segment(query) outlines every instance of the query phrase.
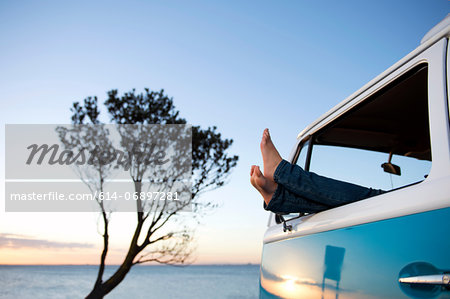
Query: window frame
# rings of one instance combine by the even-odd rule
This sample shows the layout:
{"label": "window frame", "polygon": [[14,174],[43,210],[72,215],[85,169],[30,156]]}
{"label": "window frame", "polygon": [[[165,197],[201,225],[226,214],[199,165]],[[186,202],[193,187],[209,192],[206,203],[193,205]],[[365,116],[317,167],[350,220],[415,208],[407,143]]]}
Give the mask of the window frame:
{"label": "window frame", "polygon": [[[367,223],[443,208],[450,207],[450,147],[450,137],[449,110],[447,95],[447,39],[443,38],[430,46],[413,52],[374,79],[313,123],[300,133],[297,139],[296,149],[303,140],[325,127],[348,111],[365,101],[372,95],[400,77],[416,66],[424,62],[428,64],[428,104],[431,146],[433,161],[428,177],[420,183],[339,207],[312,214],[289,221],[294,229],[288,233],[283,232],[281,225],[276,225],[271,219],[264,238],[264,243],[268,243],[289,238],[317,233]],[[288,160],[294,162],[297,154],[294,150]],[[271,213],[272,220],[275,214]]]}
{"label": "window frame", "polygon": [[298,165],[301,167],[306,171],[309,171],[310,157],[311,159],[312,151],[312,136],[308,135],[299,142],[296,149],[294,156],[290,161],[291,163],[296,164],[298,163],[298,159],[300,156],[300,154],[304,147],[307,142],[307,148],[305,148],[307,151],[306,155],[305,164],[303,165]]}
{"label": "window frame", "polygon": [[[429,67],[427,62],[422,61],[418,63],[384,86],[370,96],[366,98],[350,109],[347,110],[334,120],[318,130],[302,139],[298,146],[295,154],[292,160],[293,165],[298,163],[298,159],[305,143],[309,142],[305,164],[300,166],[306,171],[310,171],[311,161],[315,146],[326,145],[317,142],[317,137],[326,132],[344,119],[353,117],[352,115],[365,106],[376,101],[385,94],[396,88],[404,82],[415,75],[419,72],[425,69],[427,73],[426,79],[428,80]],[[420,183],[427,178],[426,177],[418,181],[410,182],[392,189],[386,190],[387,193]],[[429,117],[428,116],[426,126],[428,133],[428,140],[430,147],[430,153],[431,151],[431,147],[430,132],[431,130]],[[428,87],[427,89],[427,112],[429,115],[430,108],[428,96]],[[358,150],[358,147],[346,146],[341,146],[344,148],[348,148]],[[379,151],[372,150],[361,148],[361,149],[375,152],[384,153]],[[331,147],[335,146],[339,148],[339,145],[327,145]],[[433,164],[432,154],[430,161]],[[356,182],[349,181],[349,183],[354,183]],[[369,188],[373,186],[365,186]],[[321,175],[321,172],[316,174]]]}

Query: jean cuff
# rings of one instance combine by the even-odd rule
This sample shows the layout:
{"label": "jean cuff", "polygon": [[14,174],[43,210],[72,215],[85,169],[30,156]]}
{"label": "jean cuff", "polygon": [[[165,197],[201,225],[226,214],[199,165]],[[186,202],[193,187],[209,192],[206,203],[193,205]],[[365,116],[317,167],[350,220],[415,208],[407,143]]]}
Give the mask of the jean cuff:
{"label": "jean cuff", "polygon": [[281,197],[280,192],[281,194],[283,186],[278,185],[268,205],[267,205],[264,200],[263,205],[264,209],[267,210],[274,212],[278,211],[277,210],[276,207],[281,205]]}
{"label": "jean cuff", "polygon": [[275,182],[278,183],[279,177],[281,175],[282,169],[283,169],[285,165],[290,164],[290,163],[283,159],[282,159],[280,163],[278,165],[274,173],[273,177]]}

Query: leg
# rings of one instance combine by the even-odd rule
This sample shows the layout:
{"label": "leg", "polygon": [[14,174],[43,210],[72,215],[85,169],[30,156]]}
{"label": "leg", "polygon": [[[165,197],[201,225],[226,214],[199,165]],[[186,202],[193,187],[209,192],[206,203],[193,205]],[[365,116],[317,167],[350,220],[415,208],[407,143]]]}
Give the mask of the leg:
{"label": "leg", "polygon": [[327,209],[328,207],[305,199],[294,194],[282,186],[268,179],[263,175],[258,166],[252,165],[250,173],[251,177],[250,179],[251,183],[261,194],[264,200],[264,209],[280,213],[302,212],[313,213]]}
{"label": "leg", "polygon": [[385,191],[367,188],[353,184],[328,178],[304,171],[300,166],[291,164],[282,159],[272,142],[268,129],[265,129],[263,135],[261,143],[261,149],[264,165],[264,176],[269,180],[279,184],[289,191],[303,200],[308,200],[325,207],[331,208],[366,198],[383,193]]}
{"label": "leg", "polygon": [[275,182],[282,185],[288,190],[301,197],[321,204],[329,207],[330,208],[335,207],[360,200],[366,198],[384,193],[382,190],[376,190],[337,180],[321,176],[311,172],[307,172],[297,165],[295,165],[283,160],[279,164],[273,176]]}
{"label": "leg", "polygon": [[322,211],[327,209],[330,207],[325,205],[309,200],[289,191],[289,190],[279,183],[276,189],[268,204],[265,201],[264,209],[269,210],[276,213],[314,213]]}

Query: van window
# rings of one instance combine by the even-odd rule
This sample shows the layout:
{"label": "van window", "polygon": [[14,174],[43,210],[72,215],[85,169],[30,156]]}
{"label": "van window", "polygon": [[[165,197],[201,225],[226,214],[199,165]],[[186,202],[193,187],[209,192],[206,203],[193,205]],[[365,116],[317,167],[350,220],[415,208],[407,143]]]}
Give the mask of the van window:
{"label": "van window", "polygon": [[309,163],[309,170],[318,174],[340,180],[387,191],[406,186],[424,180],[431,169],[431,150],[429,128],[427,80],[427,64],[421,64],[405,74],[394,82],[365,101],[313,136],[311,157]]}
{"label": "van window", "polygon": [[415,158],[399,155],[392,155],[391,163],[400,167],[400,175],[385,172],[381,164],[387,162],[389,155],[385,153],[345,147],[341,147],[321,145],[315,145],[313,148],[313,154],[310,167],[311,171],[324,176],[364,186],[387,191],[422,181],[429,172],[431,165],[430,161],[423,160],[419,160]]}

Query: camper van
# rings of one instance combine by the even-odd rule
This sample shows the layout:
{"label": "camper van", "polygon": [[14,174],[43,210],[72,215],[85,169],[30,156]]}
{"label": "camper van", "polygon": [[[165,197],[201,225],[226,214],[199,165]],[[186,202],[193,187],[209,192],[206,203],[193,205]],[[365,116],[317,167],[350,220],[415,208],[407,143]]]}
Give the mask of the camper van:
{"label": "camper van", "polygon": [[450,14],[425,35],[416,49],[301,131],[289,158],[291,163],[297,164],[307,171],[335,179],[386,191],[376,196],[313,214],[299,213],[282,215],[271,213],[268,228],[264,236],[260,276],[260,298],[450,298],[450,134],[448,97],[450,68]]}

